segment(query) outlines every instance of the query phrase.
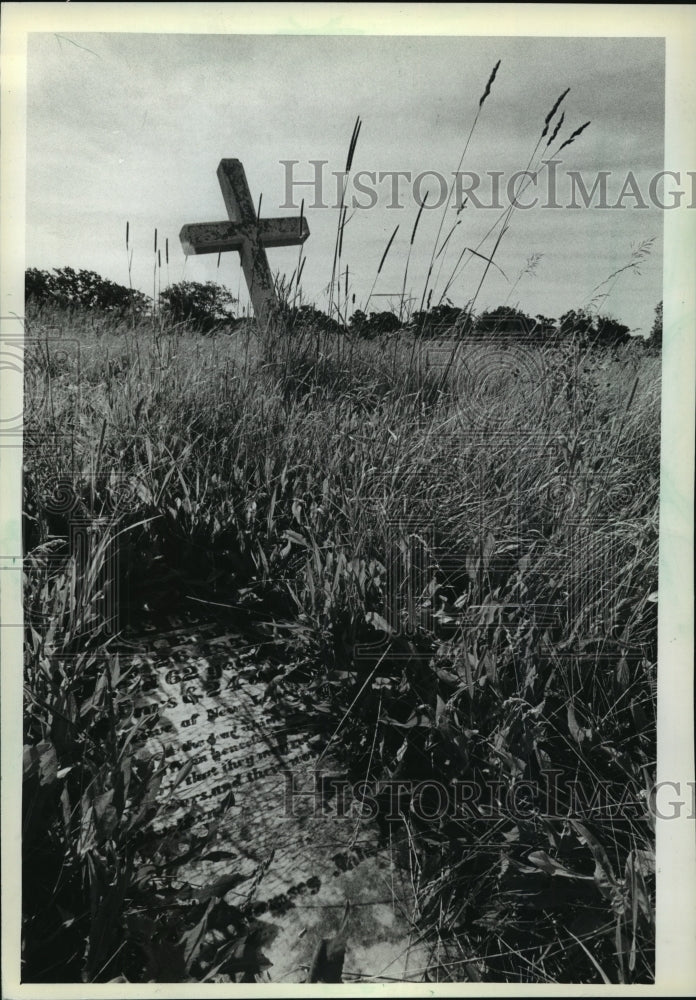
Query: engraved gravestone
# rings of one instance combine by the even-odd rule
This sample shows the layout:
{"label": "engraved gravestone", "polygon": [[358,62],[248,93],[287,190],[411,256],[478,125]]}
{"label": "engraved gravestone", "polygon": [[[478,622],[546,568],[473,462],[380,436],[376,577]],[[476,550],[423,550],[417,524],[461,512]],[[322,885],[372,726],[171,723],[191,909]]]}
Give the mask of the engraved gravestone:
{"label": "engraved gravestone", "polygon": [[228,896],[229,902],[241,902],[262,870],[253,898],[271,938],[262,951],[272,963],[270,978],[276,982],[302,982],[318,941],[338,920],[347,899],[353,904],[348,953],[351,971],[374,976],[388,966],[387,976],[406,977],[425,962],[423,951],[411,945],[408,915],[414,907],[411,881],[396,861],[393,845],[381,843],[376,826],[355,810],[324,809],[315,771],[337,773],[328,757],[321,761],[310,724],[294,725],[274,713],[266,695],[267,682],[259,679],[258,650],[244,646],[240,636],[210,634],[200,629],[143,645],[131,658],[144,688],[125,710],[149,719],[148,738],[140,752],[166,761],[166,774],[158,797],[165,804],[155,823],[158,833],[199,833],[217,823],[216,845],[225,849],[224,863],[195,861],[178,873],[185,883],[200,887],[233,873],[248,876]]}
{"label": "engraved gravestone", "polygon": [[309,235],[309,227],[303,215],[298,218],[260,218],[254,206],[242,163],[237,159],[223,159],[218,166],[217,174],[230,221],[183,225],[179,237],[186,255],[224,252],[234,250],[239,252],[243,271],[256,318],[260,326],[266,322],[277,304],[272,277],[265,248],[301,245]]}

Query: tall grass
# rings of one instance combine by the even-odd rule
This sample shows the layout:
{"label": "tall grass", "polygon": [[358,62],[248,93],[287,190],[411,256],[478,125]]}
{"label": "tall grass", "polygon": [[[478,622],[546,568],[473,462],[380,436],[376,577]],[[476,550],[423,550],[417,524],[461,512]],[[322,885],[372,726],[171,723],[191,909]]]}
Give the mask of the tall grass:
{"label": "tall grass", "polygon": [[[98,631],[104,554],[118,551],[121,627],[178,607],[227,605],[264,635],[280,662],[274,697],[297,701],[296,684],[282,677],[294,661],[313,664],[301,698],[345,720],[333,744],[355,776],[498,782],[509,789],[558,768],[566,818],[546,818],[540,801],[525,802],[531,818],[469,816],[434,831],[405,808],[417,861],[421,922],[438,944],[432,959],[439,977],[555,981],[598,977],[588,951],[612,981],[650,978],[652,827],[644,798],[653,776],[658,463],[658,362],[630,348],[615,357],[572,347],[533,348],[536,391],[510,389],[505,347],[461,347],[462,365],[500,363],[503,374],[475,393],[473,383],[442,369],[421,343],[358,343],[349,362],[338,339],[297,338],[278,356],[274,342],[245,331],[233,337],[158,336],[149,325],[133,330],[63,327],[63,351],[41,337],[47,317],[37,316],[32,413],[44,431],[73,431],[69,452],[40,444],[25,456],[25,513],[30,595],[27,707],[28,780],[49,768],[52,801],[65,803],[58,824],[108,812],[102,836],[114,852],[103,906],[135,907],[133,867],[141,857],[122,822],[108,811],[137,736],[112,713],[125,680],[114,663],[103,673],[104,638]],[[92,575],[77,572],[66,541],[77,508],[96,525]],[[82,975],[105,976],[116,966],[111,938],[96,943]],[[625,805],[573,818],[569,788],[589,803],[602,782],[610,803]],[[75,855],[76,827],[67,825],[57,838],[89,883],[91,848]],[[90,764],[90,726],[103,726],[106,713],[111,750]],[[389,595],[395,581],[411,587],[410,623],[398,620],[408,606]],[[72,489],[75,507],[63,511],[55,495],[56,477]],[[128,793],[146,801],[150,773]],[[65,790],[76,767],[82,795]],[[40,937],[31,917],[26,941]]]}
{"label": "tall grass", "polygon": [[[246,915],[213,901],[183,912],[160,880],[163,863],[179,850],[152,840],[150,820],[157,808],[158,764],[138,759],[141,724],[121,715],[119,705],[139,683],[116,658],[104,611],[116,591],[115,627],[131,630],[191,607],[235,616],[276,660],[269,695],[283,708],[326,720],[324,740],[355,778],[374,783],[379,802],[389,781],[461,783],[476,791],[460,808],[425,821],[406,785],[395,821],[409,843],[408,865],[418,903],[418,930],[432,945],[430,981],[650,982],[654,949],[654,834],[649,802],[655,770],[655,719],[659,362],[632,346],[610,353],[569,340],[549,346],[471,343],[455,328],[450,342],[435,346],[404,332],[374,343],[312,327],[288,332],[280,324],[203,338],[156,323],[39,312],[31,316],[27,429],[37,445],[25,451],[25,545],[27,553],[27,629],[25,771],[25,961],[29,979],[159,978],[172,934],[177,942],[174,979],[236,974],[234,940],[250,931]],[[442,302],[465,257],[486,262],[466,314],[468,318],[509,225],[514,205],[501,218],[492,251],[464,247],[440,294]],[[340,300],[346,210],[341,202],[331,280],[330,306],[345,321],[349,281]],[[432,298],[458,221],[442,237],[445,211],[433,249],[420,305]],[[551,109],[530,159],[559,136],[562,94]],[[68,540],[77,521],[94,529],[80,565]],[[233,941],[220,949],[212,932],[222,919],[234,930]],[[300,299],[301,251],[295,275],[278,289]],[[459,167],[498,70],[496,66],[483,93]],[[412,230],[402,289],[402,305],[421,205]],[[360,127],[357,119],[345,171],[351,170]],[[374,283],[395,243],[398,226],[386,246]],[[156,235],[152,291],[161,264]],[[576,141],[582,125],[558,149]]]}

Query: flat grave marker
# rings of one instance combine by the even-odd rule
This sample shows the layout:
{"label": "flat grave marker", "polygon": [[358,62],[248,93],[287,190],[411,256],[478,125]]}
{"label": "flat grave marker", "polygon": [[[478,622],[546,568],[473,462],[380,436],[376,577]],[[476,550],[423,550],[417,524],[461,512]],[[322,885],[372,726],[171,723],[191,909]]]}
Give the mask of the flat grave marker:
{"label": "flat grave marker", "polygon": [[[414,905],[409,877],[398,861],[398,845],[381,842],[376,824],[353,814],[343,816],[317,807],[315,774],[341,774],[328,758],[321,761],[310,724],[302,728],[273,713],[266,697],[266,682],[258,678],[258,652],[236,635],[209,635],[195,629],[145,643],[130,658],[144,683],[144,689],[127,708],[137,718],[150,717],[149,734],[140,751],[166,761],[166,775],[157,797],[165,804],[154,824],[159,834],[198,832],[220,819],[215,845],[237,856],[222,862],[194,861],[178,870],[182,882],[198,889],[234,872],[249,877],[228,893],[228,902],[239,903],[247,896],[257,871],[265,869],[253,897],[269,939],[261,950],[272,963],[268,971],[272,982],[303,982],[318,940],[337,926],[347,899],[352,905],[345,970],[358,975],[417,979],[426,962],[424,948],[412,945],[409,915]],[[175,789],[178,774],[186,764],[191,770]]]}

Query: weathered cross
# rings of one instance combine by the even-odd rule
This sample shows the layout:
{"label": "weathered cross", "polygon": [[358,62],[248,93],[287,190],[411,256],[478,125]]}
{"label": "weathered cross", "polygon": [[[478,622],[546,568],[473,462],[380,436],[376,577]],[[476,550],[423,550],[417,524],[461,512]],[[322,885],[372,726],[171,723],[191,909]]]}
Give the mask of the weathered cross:
{"label": "weathered cross", "polygon": [[234,250],[239,251],[242,267],[257,321],[262,324],[268,319],[277,303],[272,277],[266,253],[266,247],[302,245],[309,235],[309,228],[305,217],[264,219],[259,218],[253,204],[242,162],[236,159],[223,159],[218,166],[217,174],[230,221],[184,225],[179,235],[185,255],[223,252]]}

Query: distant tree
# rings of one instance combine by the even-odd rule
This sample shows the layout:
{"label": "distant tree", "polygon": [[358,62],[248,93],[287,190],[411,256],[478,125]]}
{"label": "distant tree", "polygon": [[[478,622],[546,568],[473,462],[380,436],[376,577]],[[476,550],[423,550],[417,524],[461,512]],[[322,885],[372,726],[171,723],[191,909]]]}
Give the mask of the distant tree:
{"label": "distant tree", "polygon": [[378,313],[370,313],[370,318],[368,322],[368,329],[373,336],[394,332],[401,328],[401,323],[396,315],[389,311],[383,311]]}
{"label": "distant tree", "polygon": [[596,338],[595,342],[598,346],[615,347],[621,346],[630,342],[631,338],[630,331],[628,327],[610,316],[598,316],[596,323]]}
{"label": "distant tree", "polygon": [[43,304],[50,300],[52,295],[51,282],[51,274],[46,271],[34,268],[30,268],[25,271],[25,303]]}
{"label": "distant tree", "polygon": [[476,321],[474,329],[477,336],[506,341],[524,341],[532,338],[536,325],[536,321],[520,310],[507,306],[500,306],[492,310],[486,311],[479,315]]}
{"label": "distant tree", "polygon": [[569,310],[560,317],[559,324],[559,331],[561,338],[566,339],[570,337],[574,337],[582,343],[591,340],[594,329],[594,318],[587,310],[581,309],[579,310]]}
{"label": "distant tree", "polygon": [[121,314],[134,311],[141,312],[149,307],[149,299],[141,292],[127,288],[101,276],[93,271],[81,270],[76,271],[68,266],[60,269],[54,268],[51,272],[30,268],[25,271],[25,301],[36,305],[51,304],[66,308],[99,310]]}
{"label": "distant tree", "polygon": [[412,314],[409,323],[409,328],[422,337],[428,338],[443,337],[451,337],[453,333],[457,336],[465,336],[470,330],[472,326],[472,319],[467,310],[455,307],[450,302],[435,306],[428,311],[417,311]]}
{"label": "distant tree", "polygon": [[364,311],[359,309],[356,309],[350,318],[349,323],[349,330],[353,333],[360,335],[362,331],[365,327],[368,321],[368,317]]}
{"label": "distant tree", "polygon": [[236,322],[232,309],[237,301],[227,289],[211,280],[205,283],[191,282],[181,282],[173,285],[161,292],[159,299],[161,313],[164,318],[174,323],[184,323],[203,333],[208,333],[226,323]]}
{"label": "distant tree", "polygon": [[367,339],[373,339],[377,337],[400,329],[401,324],[397,316],[389,311],[377,312],[370,312],[369,317],[361,310],[356,310],[351,317],[349,328],[352,332]]}
{"label": "distant tree", "polygon": [[287,328],[291,333],[310,332],[317,332],[336,333],[341,332],[343,328],[339,322],[314,306],[305,303],[305,305],[284,309],[283,316]]}
{"label": "distant tree", "polygon": [[661,300],[656,307],[653,324],[648,342],[648,347],[656,352],[660,352],[662,348],[663,316],[663,303]]}
{"label": "distant tree", "polygon": [[560,334],[562,338],[575,337],[582,346],[616,347],[629,343],[631,339],[629,328],[610,316],[595,315],[586,310],[571,310],[563,315],[559,322]]}
{"label": "distant tree", "polygon": [[535,319],[536,325],[534,331],[535,339],[542,343],[548,342],[556,337],[558,332],[558,325],[555,319],[547,317],[542,314],[536,314]]}

